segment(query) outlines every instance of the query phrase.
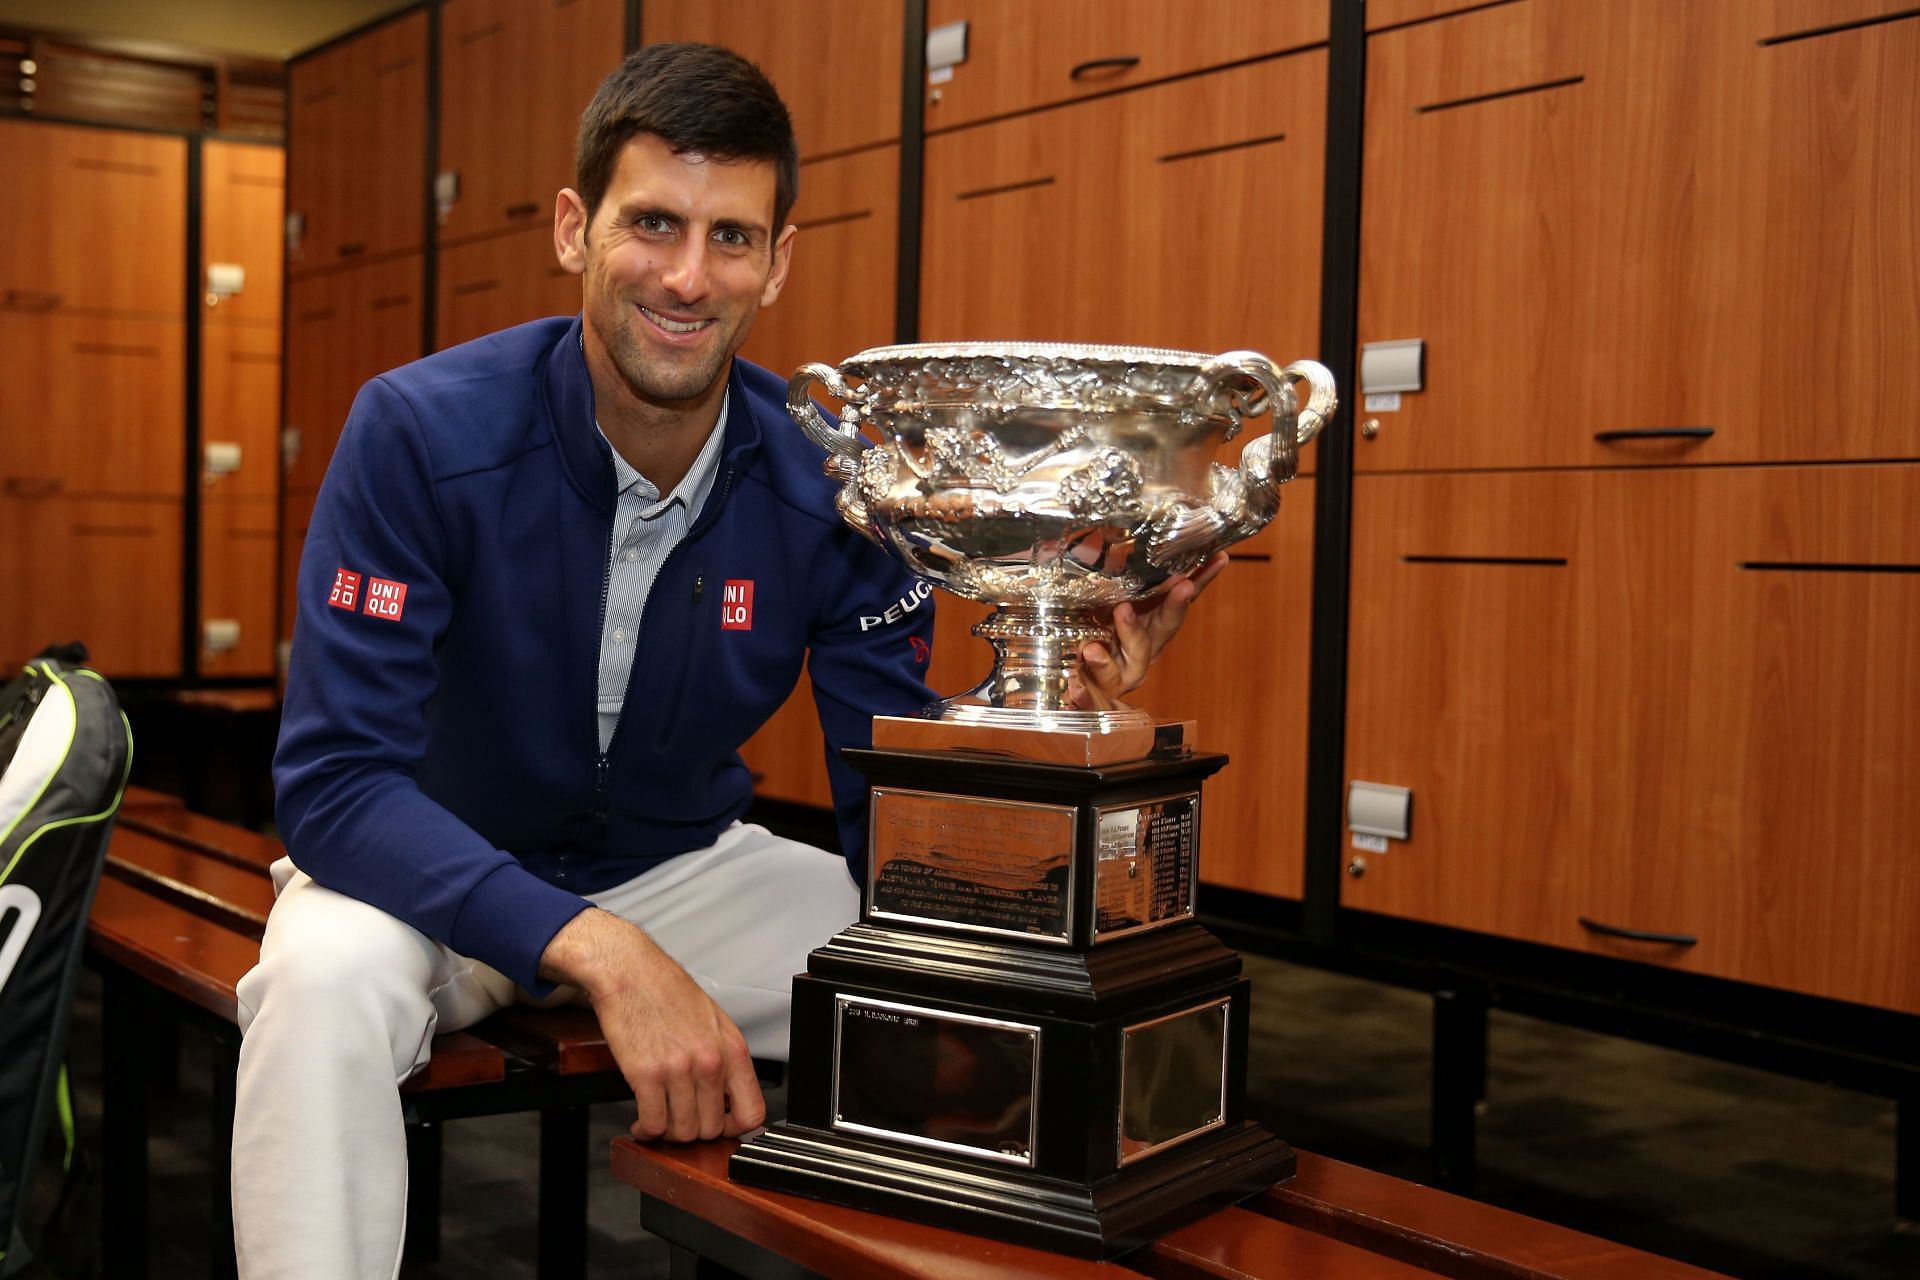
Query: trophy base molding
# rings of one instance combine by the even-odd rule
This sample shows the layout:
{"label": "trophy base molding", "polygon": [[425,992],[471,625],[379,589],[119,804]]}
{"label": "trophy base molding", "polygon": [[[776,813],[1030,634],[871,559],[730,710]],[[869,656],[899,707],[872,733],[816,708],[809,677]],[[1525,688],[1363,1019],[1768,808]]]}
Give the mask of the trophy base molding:
{"label": "trophy base molding", "polygon": [[779,1123],[755,1136],[732,1156],[729,1176],[746,1184],[1086,1258],[1111,1259],[1141,1247],[1169,1231],[1266,1190],[1294,1173],[1293,1149],[1254,1123],[1243,1122],[1211,1133],[1091,1186],[1005,1169],[982,1170],[979,1163],[867,1140],[860,1136]]}

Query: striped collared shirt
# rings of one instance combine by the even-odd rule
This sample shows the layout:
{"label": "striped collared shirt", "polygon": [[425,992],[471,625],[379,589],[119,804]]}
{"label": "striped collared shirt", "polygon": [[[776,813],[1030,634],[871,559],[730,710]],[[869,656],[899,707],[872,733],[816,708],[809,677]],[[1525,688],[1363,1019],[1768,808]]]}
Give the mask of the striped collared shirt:
{"label": "striped collared shirt", "polygon": [[683,540],[697,518],[717,475],[731,392],[727,392],[713,430],[686,476],[666,498],[607,442],[615,472],[618,494],[611,538],[607,601],[600,640],[597,706],[600,751],[606,752],[622,711],[644,610],[653,583],[668,554]]}

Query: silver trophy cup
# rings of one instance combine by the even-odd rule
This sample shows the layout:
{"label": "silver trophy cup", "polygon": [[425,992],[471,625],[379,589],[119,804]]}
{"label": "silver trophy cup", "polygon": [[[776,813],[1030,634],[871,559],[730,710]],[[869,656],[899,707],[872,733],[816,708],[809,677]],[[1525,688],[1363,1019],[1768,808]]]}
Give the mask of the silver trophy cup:
{"label": "silver trophy cup", "polygon": [[[928,707],[929,718],[1000,726],[1105,733],[1151,721],[1139,710],[1080,711],[1066,704],[1082,644],[1114,639],[1106,615],[1119,602],[1145,600],[1216,551],[1257,533],[1277,512],[1280,486],[1296,474],[1298,452],[1332,416],[1337,402],[1331,373],[1311,360],[1280,367],[1263,355],[1242,350],[1216,356],[1147,348],[1018,343],[905,344],[863,351],[837,366],[808,363],[789,382],[788,411],[827,454],[826,471],[844,483],[837,504],[846,522],[891,551],[914,573],[961,596],[997,607],[975,630],[995,647],[995,668],[978,688]],[[1213,461],[1222,445],[1262,414],[1272,416],[1271,430],[1246,444],[1235,467]],[[810,399],[815,382],[845,405],[836,427]],[[1309,387],[1304,410],[1295,399],[1295,382]]]}

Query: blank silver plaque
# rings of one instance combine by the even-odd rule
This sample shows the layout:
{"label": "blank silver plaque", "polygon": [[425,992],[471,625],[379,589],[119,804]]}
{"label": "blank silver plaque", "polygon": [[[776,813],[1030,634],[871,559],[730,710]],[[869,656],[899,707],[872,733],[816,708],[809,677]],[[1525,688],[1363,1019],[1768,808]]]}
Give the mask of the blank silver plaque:
{"label": "blank silver plaque", "polygon": [[1119,1147],[1118,1160],[1123,1166],[1225,1124],[1229,998],[1224,998],[1122,1029]]}

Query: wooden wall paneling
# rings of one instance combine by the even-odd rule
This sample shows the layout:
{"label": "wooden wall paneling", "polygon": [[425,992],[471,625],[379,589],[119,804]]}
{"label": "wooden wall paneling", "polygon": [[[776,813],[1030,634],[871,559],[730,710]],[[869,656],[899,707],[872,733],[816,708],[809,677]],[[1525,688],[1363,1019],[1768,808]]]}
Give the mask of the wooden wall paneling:
{"label": "wooden wall paneling", "polygon": [[1356,470],[1672,461],[1711,456],[1722,442],[1674,441],[1608,446],[1593,441],[1596,431],[1695,425],[1707,408],[1688,396],[1693,347],[1679,300],[1703,283],[1683,246],[1696,186],[1687,177],[1703,125],[1695,70],[1704,56],[1699,25],[1672,7],[1635,0],[1606,6],[1554,5],[1526,0],[1388,32],[1368,40],[1360,310],[1360,340],[1426,339],[1426,384],[1356,447]]}
{"label": "wooden wall paneling", "polygon": [[[1700,185],[1699,235],[1689,249],[1703,260],[1709,287],[1687,298],[1692,379],[1699,385],[1700,417],[1718,423],[1741,459],[1790,460],[1920,457],[1920,363],[1909,357],[1920,320],[1920,239],[1913,216],[1920,190],[1920,16],[1892,0],[1774,0],[1770,3],[1717,5],[1708,67],[1713,133],[1701,167],[1715,179]],[[1807,35],[1824,27],[1895,12],[1908,15],[1896,21]],[[1787,386],[1813,391],[1805,412]],[[1776,369],[1807,369],[1783,385]]]}
{"label": "wooden wall paneling", "polygon": [[[1601,562],[1593,526],[1595,473],[1550,472],[1519,475],[1361,476],[1355,482],[1347,778],[1413,789],[1412,837],[1382,853],[1342,852],[1351,874],[1342,879],[1342,905],[1560,946],[1583,948],[1582,912],[1604,917],[1620,904],[1593,902],[1588,891],[1592,862],[1607,855],[1645,856],[1628,844],[1637,821],[1659,828],[1659,809],[1634,788],[1644,778],[1676,777],[1663,733],[1686,708],[1684,644],[1673,635],[1690,616],[1684,591],[1641,600],[1630,621],[1602,616],[1597,604],[1609,581],[1644,594],[1641,559]],[[1673,544],[1689,524],[1672,509],[1644,532]],[[1675,923],[1665,917],[1637,922],[1646,929]],[[1611,500],[1633,496],[1616,484]]]}
{"label": "wooden wall paneling", "polygon": [[803,159],[899,140],[903,8],[899,0],[815,0],[803,5],[780,0],[649,0],[642,8],[642,35],[645,43],[689,40],[723,44],[757,64],[773,82],[789,108]]}
{"label": "wooden wall paneling", "polygon": [[[202,676],[272,676],[275,672],[274,647],[276,628],[274,585],[276,573],[276,505],[272,497],[207,497],[201,501],[199,563],[201,629],[199,667]],[[206,625],[209,621],[238,622],[238,644],[217,651],[209,646]]]}
{"label": "wooden wall paneling", "polygon": [[1317,351],[1326,55],[1313,51],[927,139],[921,325],[923,340],[1010,339],[1122,343],[1214,352],[1253,347],[1284,361]]}
{"label": "wooden wall paneling", "polygon": [[349,46],[338,46],[288,65],[288,115],[285,207],[287,216],[300,222],[299,234],[289,234],[286,243],[286,270],[295,275],[323,268],[336,261],[336,247],[347,239],[347,206],[355,186],[346,179],[347,154],[360,116],[356,86],[349,81],[353,63]]}
{"label": "wooden wall paneling", "polygon": [[1480,8],[1492,7],[1496,4],[1513,3],[1515,0],[1367,0],[1365,14],[1366,29],[1370,32],[1422,22]]}
{"label": "wooden wall paneling", "polygon": [[328,266],[420,250],[426,181],[427,14],[421,7],[350,41],[294,64],[289,73],[292,113],[289,135],[289,210],[306,218],[299,249],[288,256],[295,275]]}
{"label": "wooden wall paneling", "polygon": [[[1426,384],[1356,447],[1359,470],[1889,458],[1920,455],[1920,372],[1889,347],[1920,310],[1920,254],[1899,192],[1915,187],[1920,92],[1909,72],[1920,54],[1920,24],[1909,18],[1769,44],[1775,38],[1892,10],[1888,4],[1846,0],[1755,5],[1722,0],[1679,8],[1646,0],[1591,7],[1526,0],[1385,33],[1370,39],[1362,238],[1361,340],[1427,339]],[[1818,368],[1819,408],[1808,414],[1780,410],[1776,368]],[[1712,428],[1709,438],[1633,434],[1675,429]]]}
{"label": "wooden wall paneling", "polygon": [[217,475],[202,471],[205,496],[271,498],[277,493],[279,472],[280,333],[277,327],[208,321],[202,328],[201,411],[202,446],[226,442],[240,446],[240,469]]}
{"label": "wooden wall paneling", "polygon": [[182,581],[182,504],[178,498],[23,498],[0,493],[0,572],[9,585],[9,607],[0,613],[0,663],[13,670],[50,643],[79,639],[88,644],[92,665],[110,678],[179,676]]}
{"label": "wooden wall paneling", "polygon": [[440,250],[438,259],[436,340],[443,349],[505,327],[549,315],[578,313],[582,299],[580,278],[568,273],[557,261],[550,222],[535,227]]}
{"label": "wooden wall paneling", "polygon": [[355,395],[367,379],[420,356],[421,261],[416,255],[292,282],[288,290],[286,427],[298,433],[298,446],[283,472],[286,488],[316,492]]}
{"label": "wooden wall paneling", "polygon": [[182,322],[111,315],[36,314],[0,311],[0,472],[8,491],[37,493],[181,495],[184,469],[185,331]]}
{"label": "wooden wall paneling", "polygon": [[[281,320],[285,186],[285,152],[279,147],[205,139],[202,143],[202,254],[205,263],[233,263],[245,269],[244,290],[210,305],[202,298],[205,320],[232,324],[249,323],[277,330]],[[201,281],[204,294],[205,276],[203,267]]]}
{"label": "wooden wall paneling", "polygon": [[925,120],[930,131],[1154,81],[1267,54],[1324,43],[1328,36],[1328,5],[1321,0],[1193,0],[1174,6],[1158,0],[1056,0],[1042,5],[1020,0],[929,0],[927,18],[929,31],[952,21],[968,21],[967,57],[943,84],[928,86]]}
{"label": "wooden wall paneling", "polygon": [[1229,764],[1204,785],[1200,871],[1202,881],[1296,900],[1303,894],[1308,669],[1312,598],[1314,481],[1306,477],[1285,485],[1279,514],[1266,531],[1230,549],[1230,565],[1193,606],[1186,624],[1131,700],[1165,720],[1197,719],[1197,747],[1229,754]]}
{"label": "wooden wall paneling", "polygon": [[[1364,875],[1343,879],[1343,905],[1844,1000],[1920,1013],[1920,970],[1906,921],[1920,908],[1920,869],[1897,855],[1920,813],[1907,766],[1916,753],[1914,649],[1920,644],[1920,534],[1907,516],[1920,498],[1920,466],[1890,465],[1363,477],[1357,482],[1349,777],[1414,788],[1413,838],[1365,859]],[[1696,937],[1692,946],[1622,939],[1583,928],[1582,916],[1603,926]]]}
{"label": "wooden wall paneling", "polygon": [[450,0],[441,7],[440,169],[458,173],[458,200],[441,208],[438,235],[441,244],[526,226],[551,224],[556,192],[574,184],[575,141],[580,114],[601,82],[622,59],[626,5],[618,0]]}
{"label": "wooden wall paneling", "polygon": [[788,282],[776,304],[759,315],[741,355],[785,376],[809,361],[837,362],[862,350],[889,343],[893,339],[895,258],[897,240],[899,148],[889,146],[801,166],[800,197],[790,218],[797,230]]}
{"label": "wooden wall paneling", "polygon": [[6,157],[7,176],[0,193],[0,310],[28,313],[50,312],[107,313],[178,319],[183,316],[186,194],[186,143],[181,137],[0,119],[0,153]]}
{"label": "wooden wall paneling", "polygon": [[[1920,941],[1909,924],[1920,915],[1920,862],[1909,856],[1920,813],[1912,763],[1920,757],[1920,663],[1920,523],[1920,465],[1730,469],[1706,478],[1697,581],[1704,585],[1698,638],[1688,655],[1690,684],[1702,708],[1689,722],[1686,825],[1667,845],[1680,907],[1702,941],[1675,962],[1733,978],[1920,1014]],[[1636,912],[1652,912],[1648,886],[1630,882]]]}

